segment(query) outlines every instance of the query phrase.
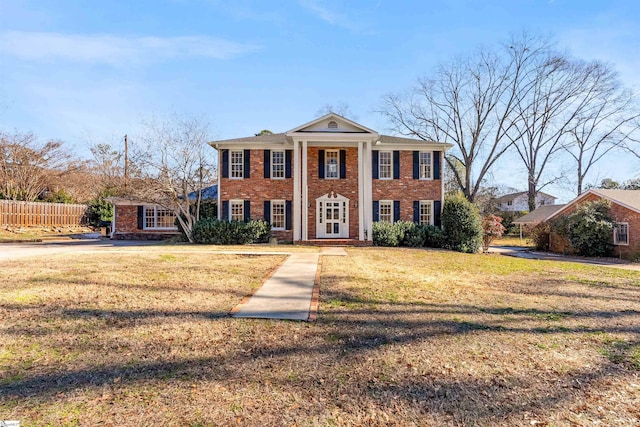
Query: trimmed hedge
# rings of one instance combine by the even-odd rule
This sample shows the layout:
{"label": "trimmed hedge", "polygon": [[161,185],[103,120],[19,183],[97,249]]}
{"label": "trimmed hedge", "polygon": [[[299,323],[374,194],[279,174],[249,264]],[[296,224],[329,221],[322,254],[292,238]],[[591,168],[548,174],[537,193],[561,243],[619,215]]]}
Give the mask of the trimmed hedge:
{"label": "trimmed hedge", "polygon": [[406,221],[399,221],[394,223],[380,222],[373,223],[373,241],[374,245],[379,246],[396,247],[400,246],[413,247],[426,247],[441,248],[444,241],[444,236],[442,230],[434,226],[428,225],[422,225]]}
{"label": "trimmed hedge", "polygon": [[220,221],[216,219],[206,218],[199,221],[194,224],[192,234],[195,243],[204,244],[224,245],[258,243],[264,243],[268,242],[271,230],[271,226],[266,221],[260,220],[252,220],[247,222],[231,221]]}

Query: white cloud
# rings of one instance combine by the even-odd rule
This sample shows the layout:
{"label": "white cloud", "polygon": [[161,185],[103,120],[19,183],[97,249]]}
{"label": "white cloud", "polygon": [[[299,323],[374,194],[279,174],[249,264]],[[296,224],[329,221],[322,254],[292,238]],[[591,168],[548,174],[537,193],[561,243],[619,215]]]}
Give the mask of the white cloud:
{"label": "white cloud", "polygon": [[189,57],[200,57],[216,59],[228,59],[258,50],[258,46],[233,42],[204,36],[166,37],[127,37],[104,34],[88,35],[77,35],[49,32],[31,32],[9,31],[0,34],[0,53],[29,61],[50,61],[61,60],[88,63],[106,64],[116,66],[152,61],[158,61]]}
{"label": "white cloud", "polygon": [[299,4],[312,13],[321,20],[331,25],[347,29],[348,30],[356,32],[361,32],[366,29],[363,24],[352,19],[346,15],[330,10],[329,8],[322,4],[320,0],[299,0]]}

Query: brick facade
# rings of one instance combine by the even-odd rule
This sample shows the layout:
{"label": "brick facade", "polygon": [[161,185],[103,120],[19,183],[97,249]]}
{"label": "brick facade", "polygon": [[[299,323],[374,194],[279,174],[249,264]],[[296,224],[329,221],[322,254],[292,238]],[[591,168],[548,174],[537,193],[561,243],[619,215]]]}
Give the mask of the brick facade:
{"label": "brick facade", "polygon": [[[614,250],[614,255],[625,257],[637,257],[640,253],[640,213],[625,207],[612,201],[610,213],[615,222],[625,222],[629,224],[628,233],[629,245],[615,245]],[[553,252],[571,254],[575,253],[568,240],[552,232],[550,236],[550,250]],[[576,203],[563,210],[561,215],[565,216],[575,211],[578,205],[587,202],[599,200],[601,197],[595,194],[589,194],[581,199],[579,203]]]}
{"label": "brick facade", "polygon": [[[440,179],[422,180],[413,178],[413,151],[400,151],[400,178],[391,180],[374,179],[373,184],[372,197],[374,201],[379,200],[389,200],[400,201],[400,220],[409,221],[413,221],[413,202],[421,200],[432,200],[437,201],[442,199],[442,182]],[[441,165],[443,159],[441,155]]]}
{"label": "brick facade", "polygon": [[115,205],[116,227],[112,238],[116,240],[161,240],[172,237],[180,233],[176,230],[146,230],[138,228],[138,206],[134,205]]}

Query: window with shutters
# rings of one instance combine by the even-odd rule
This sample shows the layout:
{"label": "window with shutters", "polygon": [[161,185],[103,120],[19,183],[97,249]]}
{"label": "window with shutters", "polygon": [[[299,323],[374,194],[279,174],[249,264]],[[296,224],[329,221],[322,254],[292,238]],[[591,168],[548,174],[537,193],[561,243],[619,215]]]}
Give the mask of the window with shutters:
{"label": "window with shutters", "polygon": [[393,179],[393,173],[392,152],[390,151],[380,151],[378,161],[379,175],[379,179]]}
{"label": "window with shutters", "polygon": [[271,226],[273,230],[285,230],[285,200],[271,200]]}
{"label": "window with shutters", "polygon": [[144,229],[169,230],[176,229],[175,222],[176,217],[173,211],[165,208],[149,206],[144,206]]}
{"label": "window with shutters", "polygon": [[244,150],[231,150],[230,153],[230,178],[240,179],[244,177]]}
{"label": "window with shutters", "polygon": [[629,224],[626,222],[619,222],[615,224],[614,233],[614,245],[629,245]]}
{"label": "window with shutters", "polygon": [[379,201],[379,222],[385,222],[392,223],[394,222],[393,213],[393,201]]}
{"label": "window with shutters", "polygon": [[231,200],[229,204],[230,204],[230,221],[244,221],[244,200]]}
{"label": "window with shutters", "polygon": [[339,179],[339,150],[326,150],[325,155],[325,179]]}
{"label": "window with shutters", "polygon": [[280,151],[272,150],[271,153],[271,179],[281,179],[285,178],[285,154],[284,150]]}
{"label": "window with shutters", "polygon": [[422,225],[433,225],[433,201],[419,201],[419,223]]}
{"label": "window with shutters", "polygon": [[419,163],[420,179],[432,179],[432,152],[420,152],[419,157]]}

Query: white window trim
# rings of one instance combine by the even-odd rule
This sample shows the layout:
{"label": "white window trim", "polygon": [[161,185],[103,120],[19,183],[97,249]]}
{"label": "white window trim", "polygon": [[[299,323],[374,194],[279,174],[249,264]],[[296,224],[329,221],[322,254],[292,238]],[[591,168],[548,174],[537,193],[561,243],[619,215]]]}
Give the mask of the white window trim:
{"label": "white window trim", "polygon": [[[245,161],[244,154],[244,150],[229,150],[229,169],[228,173],[229,179],[239,180],[244,179],[244,165]],[[242,176],[238,177],[233,177],[233,154],[234,152],[239,153],[237,152],[241,153],[241,160],[242,158],[241,164]]]}
{"label": "white window trim", "polygon": [[244,203],[245,201],[241,199],[232,199],[234,200],[229,200],[229,205],[228,220],[232,222],[233,212],[233,205],[236,204],[240,204],[242,211],[242,219],[239,221],[244,221]]}
{"label": "white window trim", "polygon": [[[434,170],[433,172],[434,159],[434,155],[433,151],[420,151],[419,154],[419,179],[422,180],[433,180]],[[430,154],[430,158],[429,171],[430,173],[428,177],[422,177],[421,156],[424,152]]]}
{"label": "white window trim", "polygon": [[[340,150],[325,150],[325,154],[324,169],[325,167],[324,175],[324,179],[335,180],[340,179]],[[330,153],[336,153],[336,176],[334,177],[328,177],[328,153],[332,152]]]}
{"label": "white window trim", "polygon": [[390,208],[390,219],[391,219],[390,223],[394,223],[395,222],[394,213],[394,201],[392,200],[379,200],[378,205],[378,218],[379,222],[384,222],[386,221],[382,221],[381,216],[382,218],[381,211],[382,204],[389,204]]}
{"label": "white window trim", "polygon": [[[617,222],[614,228],[613,234],[614,244],[614,245],[623,246],[628,246],[629,244],[630,231],[628,222]],[[617,237],[617,231],[618,225],[626,225],[627,233],[626,232],[627,237],[627,241],[625,242],[618,242]]]}
{"label": "white window trim", "polygon": [[[284,150],[271,150],[271,154],[270,156],[271,162],[270,169],[271,167],[270,175],[271,179],[277,179],[275,180],[285,179],[286,175],[286,151]],[[276,153],[282,153],[282,158],[283,162],[282,164],[283,168],[282,171],[282,177],[275,177],[274,174],[274,153],[278,152]]]}
{"label": "white window trim", "polygon": [[432,200],[421,200],[419,201],[418,210],[419,208],[418,216],[419,222],[420,220],[422,205],[424,203],[429,203],[430,205],[430,220],[428,225],[434,225],[434,201]]}
{"label": "white window trim", "polygon": [[271,200],[270,203],[270,210],[271,208],[270,217],[270,223],[273,224],[273,220],[274,204],[279,203],[281,203],[283,208],[283,227],[273,227],[272,225],[272,230],[276,230],[281,231],[286,229],[286,201],[284,200]]}
{"label": "white window trim", "polygon": [[[158,206],[143,206],[143,219],[144,217],[143,228],[145,230],[178,230],[177,226],[165,227],[157,227],[158,221],[158,210],[171,210],[169,209]],[[154,210],[154,222],[155,226],[149,228],[146,223],[147,215],[147,210],[152,209]]]}
{"label": "white window trim", "polygon": [[[378,179],[383,180],[393,180],[394,171],[393,158],[393,151],[379,151],[378,160]],[[383,153],[388,153],[389,155],[389,177],[382,177],[382,173],[381,172],[382,170],[381,165],[382,167],[381,158],[381,154]]]}

